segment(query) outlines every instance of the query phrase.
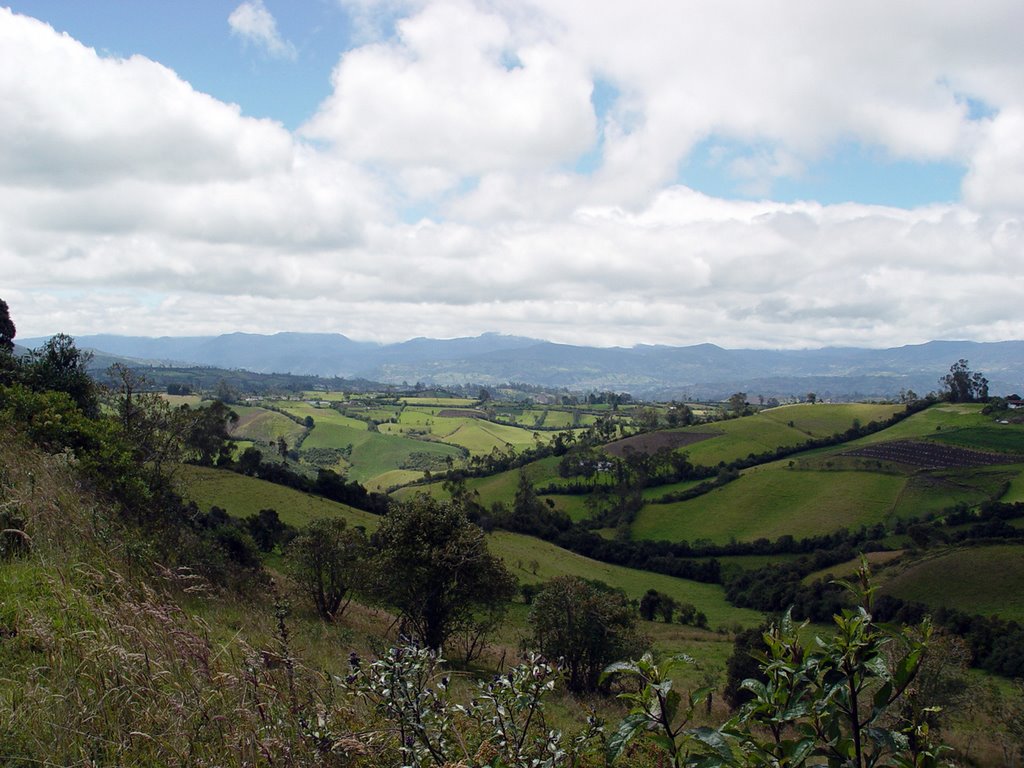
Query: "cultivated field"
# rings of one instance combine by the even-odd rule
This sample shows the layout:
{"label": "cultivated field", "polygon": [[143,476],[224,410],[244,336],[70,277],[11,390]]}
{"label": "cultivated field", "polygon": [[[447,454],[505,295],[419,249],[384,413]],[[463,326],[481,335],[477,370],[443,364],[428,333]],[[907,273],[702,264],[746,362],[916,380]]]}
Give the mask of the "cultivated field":
{"label": "cultivated field", "polygon": [[293,445],[299,437],[307,431],[305,427],[281,413],[259,407],[235,405],[231,407],[239,417],[238,422],[229,430],[232,438],[267,444],[276,443],[279,438],[283,437],[289,446]]}
{"label": "cultivated field", "polygon": [[1000,544],[991,546],[966,547],[932,552],[919,560],[896,567],[892,573],[883,573],[881,592],[905,599],[924,603],[933,607],[943,606],[958,609],[971,614],[998,615],[1003,618],[1024,622],[1024,544]]}
{"label": "cultivated field", "polygon": [[179,481],[180,490],[185,498],[196,502],[203,511],[208,511],[211,506],[218,506],[237,518],[255,515],[262,509],[274,508],[283,522],[298,527],[308,524],[311,520],[326,517],[343,517],[352,525],[364,526],[369,531],[375,530],[379,523],[379,518],[367,512],[317,496],[225,470],[187,465],[182,465]]}
{"label": "cultivated field", "polygon": [[670,504],[647,504],[632,526],[633,538],[695,541],[701,539],[723,544],[734,538],[740,541],[749,541],[760,538],[774,539],[787,534],[799,538],[828,533],[842,527],[851,528],[882,522],[891,517],[906,480],[900,476],[845,471],[811,472],[780,468],[746,473],[740,479],[689,501]]}

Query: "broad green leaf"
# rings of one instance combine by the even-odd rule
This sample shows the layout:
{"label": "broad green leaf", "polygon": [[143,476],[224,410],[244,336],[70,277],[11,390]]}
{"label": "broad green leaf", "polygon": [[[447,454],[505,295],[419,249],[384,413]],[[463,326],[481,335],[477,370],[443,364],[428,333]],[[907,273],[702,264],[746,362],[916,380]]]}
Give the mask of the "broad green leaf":
{"label": "broad green leaf", "polygon": [[626,716],[620,723],[615,733],[609,737],[607,747],[607,758],[609,763],[614,762],[621,754],[639,730],[643,729],[649,722],[647,717],[641,713],[633,713]]}

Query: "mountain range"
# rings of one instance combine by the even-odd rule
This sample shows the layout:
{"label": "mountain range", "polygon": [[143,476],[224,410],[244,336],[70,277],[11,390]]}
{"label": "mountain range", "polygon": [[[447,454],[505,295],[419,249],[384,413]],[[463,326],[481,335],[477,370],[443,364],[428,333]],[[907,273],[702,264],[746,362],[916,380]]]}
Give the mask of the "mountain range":
{"label": "mountain range", "polygon": [[[883,349],[845,347],[802,350],[725,349],[709,343],[682,347],[643,345],[607,348],[566,345],[523,337],[494,334],[443,340],[422,338],[391,344],[354,341],[341,334],[286,333],[267,335],[236,333],[212,336],[154,338],[110,335],[79,336],[75,342],[84,349],[146,365],[209,366],[258,372],[363,378],[384,383],[467,384],[491,385],[514,382],[579,391],[619,391],[650,399],[688,398],[719,399],[741,390],[752,398],[801,396],[814,391],[820,398],[843,399],[897,396],[900,390],[911,389],[922,395],[939,388],[939,380],[958,359],[968,359],[971,369],[988,377],[992,394],[1020,393],[1024,388],[1024,341],[981,342],[941,341]],[[23,346],[35,347],[46,339],[18,339]]]}

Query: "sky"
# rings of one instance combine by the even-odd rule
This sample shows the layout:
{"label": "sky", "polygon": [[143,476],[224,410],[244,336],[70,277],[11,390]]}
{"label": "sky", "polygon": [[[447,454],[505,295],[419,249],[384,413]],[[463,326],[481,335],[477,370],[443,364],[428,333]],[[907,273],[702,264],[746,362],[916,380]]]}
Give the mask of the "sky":
{"label": "sky", "polygon": [[172,336],[290,331],[329,332],[379,342],[503,333],[595,346],[718,344],[730,348],[890,347],[939,339],[1024,339],[1024,4],[1017,0],[924,0],[824,3],[819,0],[244,0],[23,0],[0,2],[0,292],[23,339],[55,333]]}

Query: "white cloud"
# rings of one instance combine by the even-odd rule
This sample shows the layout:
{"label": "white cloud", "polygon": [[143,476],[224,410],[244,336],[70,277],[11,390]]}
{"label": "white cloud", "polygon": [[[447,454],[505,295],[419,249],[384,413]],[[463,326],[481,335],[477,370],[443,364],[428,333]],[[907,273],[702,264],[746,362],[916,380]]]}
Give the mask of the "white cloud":
{"label": "white cloud", "polygon": [[[0,10],[0,288],[23,337],[56,331],[170,334],[292,330],[340,331],[353,337],[393,341],[420,335],[457,336],[495,330],[584,344],[716,342],[726,346],[799,347],[838,344],[890,345],[953,337],[995,339],[1020,336],[1024,226],[1024,55],[1011,39],[1020,4],[992,0],[968,13],[954,3],[843,6],[813,2],[583,4],[560,0],[537,3],[442,1],[382,6],[404,14],[392,34],[341,53],[334,74],[334,91],[296,137],[275,122],[243,117],[238,108],[197,92],[170,70],[145,58],[109,59],[38,22]],[[774,179],[797,176],[838,142],[859,142],[893,158],[950,161],[968,168],[962,203],[913,208],[717,200],[677,184],[677,169],[698,142],[709,137],[743,149],[721,165],[754,192],[769,193]],[[604,111],[590,103],[595,79],[609,82],[618,98]],[[593,173],[574,170],[580,156],[597,157]],[[987,104],[989,115],[971,114],[968,98]]]}
{"label": "white cloud", "polygon": [[155,180],[178,184],[222,178],[240,179],[285,168],[292,162],[293,142],[286,131],[271,121],[242,118],[238,109],[195,91],[169,69],[137,55],[128,59],[101,58],[96,52],[36,21],[0,8],[0,87],[4,108],[0,124],[0,179],[8,185],[92,186],[123,178]]}
{"label": "white cloud", "polygon": [[260,47],[273,57],[295,59],[298,54],[293,44],[281,38],[275,18],[267,9],[262,0],[247,0],[234,9],[227,19],[232,32],[243,39]]}
{"label": "white cloud", "polygon": [[397,40],[359,48],[344,55],[333,74],[335,91],[301,132],[307,136],[331,142],[342,155],[395,168],[440,168],[470,176],[491,171],[543,168],[573,161],[595,141],[595,121],[590,102],[591,83],[585,70],[549,41],[518,37],[501,16],[476,9],[468,3],[443,1],[399,23]]}

